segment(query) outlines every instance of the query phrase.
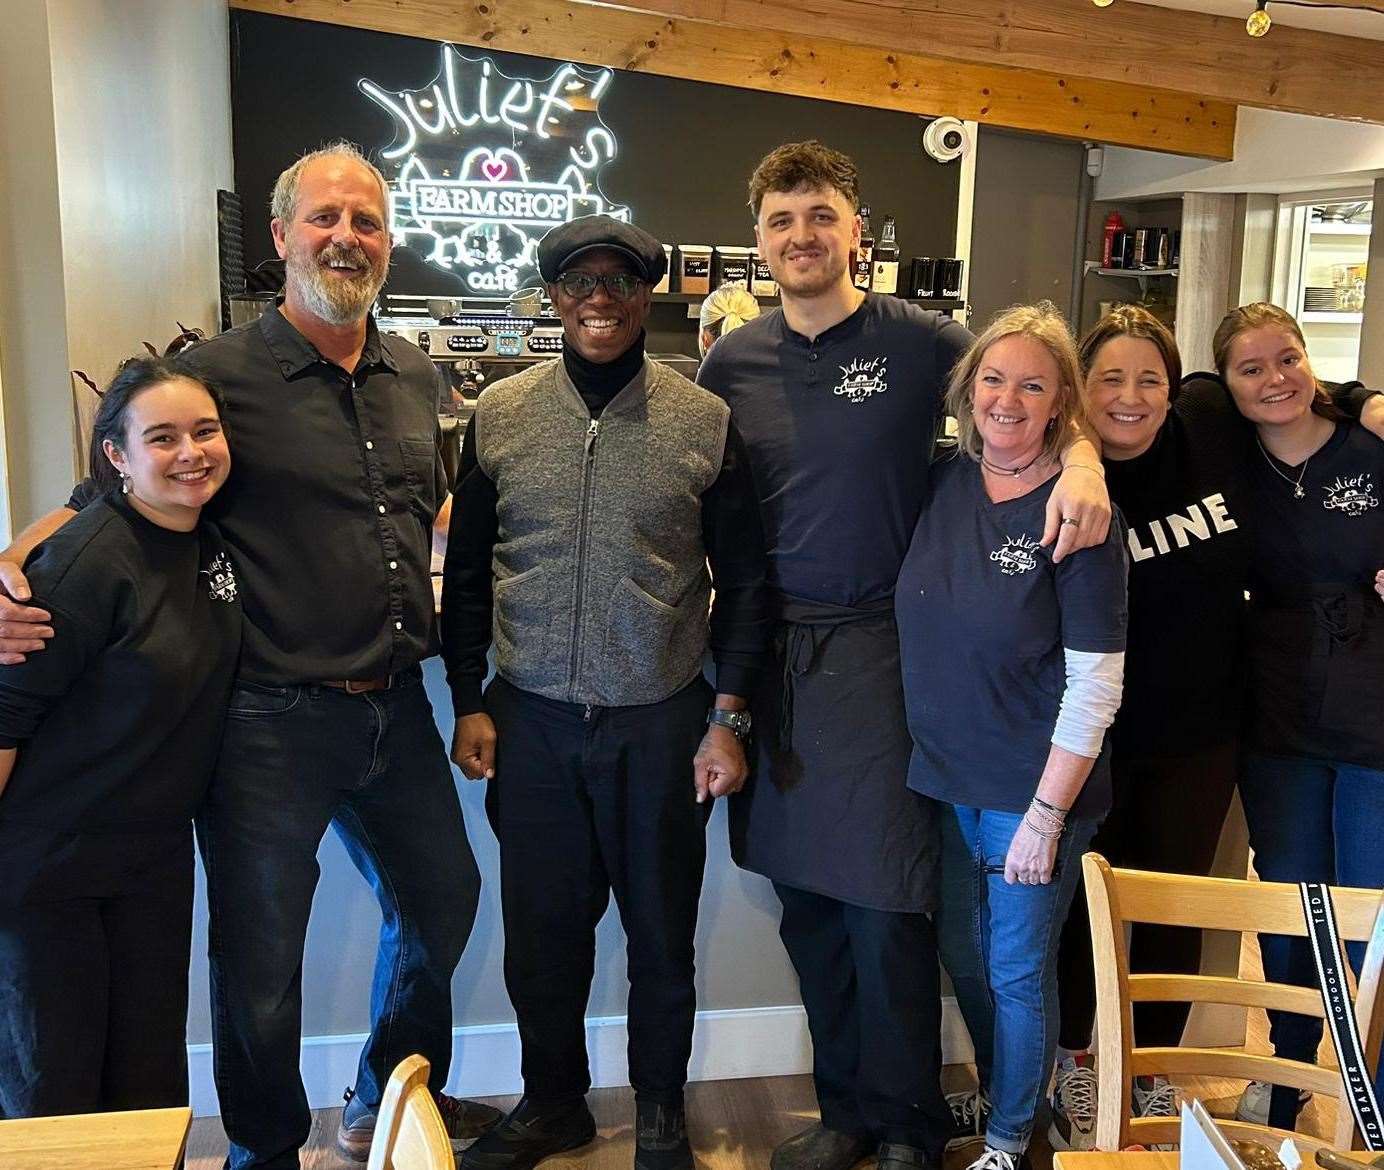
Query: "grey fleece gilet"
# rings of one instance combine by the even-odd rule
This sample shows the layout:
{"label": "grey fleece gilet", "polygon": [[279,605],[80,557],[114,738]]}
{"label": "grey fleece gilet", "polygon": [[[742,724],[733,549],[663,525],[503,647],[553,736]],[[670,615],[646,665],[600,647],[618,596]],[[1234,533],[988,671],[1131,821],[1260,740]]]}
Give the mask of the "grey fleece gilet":
{"label": "grey fleece gilet", "polygon": [[560,701],[606,706],[625,706],[660,702],[698,675],[707,643],[710,584],[702,529],[701,496],[721,472],[730,411],[723,401],[658,362],[647,361],[594,421],[558,359],[493,384],[480,396],[473,422],[478,464],[497,489],[498,534],[492,561],[494,585],[493,635],[498,673],[515,686]]}

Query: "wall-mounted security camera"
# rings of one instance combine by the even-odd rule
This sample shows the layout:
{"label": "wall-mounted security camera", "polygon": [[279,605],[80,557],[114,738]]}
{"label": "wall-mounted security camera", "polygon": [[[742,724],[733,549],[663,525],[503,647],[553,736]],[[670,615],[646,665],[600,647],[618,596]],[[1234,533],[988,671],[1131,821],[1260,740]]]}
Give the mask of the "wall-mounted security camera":
{"label": "wall-mounted security camera", "polygon": [[962,157],[971,149],[970,135],[962,121],[954,117],[944,116],[931,121],[924,130],[922,141],[924,150],[933,160],[947,164]]}

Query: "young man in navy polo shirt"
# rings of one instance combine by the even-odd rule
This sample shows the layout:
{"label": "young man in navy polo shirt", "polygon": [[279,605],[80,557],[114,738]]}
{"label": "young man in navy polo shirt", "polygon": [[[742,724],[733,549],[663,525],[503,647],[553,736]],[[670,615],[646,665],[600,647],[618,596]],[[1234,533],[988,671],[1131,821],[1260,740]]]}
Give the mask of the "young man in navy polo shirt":
{"label": "young man in navy polo shirt", "polygon": [[[772,880],[783,907],[780,933],[798,975],[811,1034],[821,1122],[781,1144],[772,1157],[772,1170],[843,1170],[877,1150],[880,1170],[938,1167],[953,1124],[940,1088],[940,998],[936,941],[930,915],[936,896],[937,833],[933,805],[905,788],[911,742],[905,722],[892,598],[895,580],[927,490],[928,468],[947,378],[973,337],[962,325],[893,297],[863,293],[851,284],[848,260],[861,232],[856,168],[849,158],[814,141],[781,146],[760,162],[749,184],[759,246],[781,288],[782,307],[746,324],[711,347],[697,380],[726,399],[747,446],[764,516],[775,621],[774,660],[754,701],[759,738],[752,781],[731,803],[732,849],[739,864]],[[1103,540],[1111,513],[1095,451],[1083,440],[1070,446],[1049,515],[1045,542],[1062,533],[1055,556]]]}

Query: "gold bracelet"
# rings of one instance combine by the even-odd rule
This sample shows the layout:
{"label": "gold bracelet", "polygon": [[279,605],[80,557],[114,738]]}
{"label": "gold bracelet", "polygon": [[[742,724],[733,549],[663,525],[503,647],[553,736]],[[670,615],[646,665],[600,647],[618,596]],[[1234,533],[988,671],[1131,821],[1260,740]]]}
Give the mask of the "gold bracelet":
{"label": "gold bracelet", "polygon": [[1090,470],[1099,475],[1103,480],[1106,478],[1104,468],[1082,463],[1068,463],[1061,468],[1064,472],[1071,469],[1083,469]]}

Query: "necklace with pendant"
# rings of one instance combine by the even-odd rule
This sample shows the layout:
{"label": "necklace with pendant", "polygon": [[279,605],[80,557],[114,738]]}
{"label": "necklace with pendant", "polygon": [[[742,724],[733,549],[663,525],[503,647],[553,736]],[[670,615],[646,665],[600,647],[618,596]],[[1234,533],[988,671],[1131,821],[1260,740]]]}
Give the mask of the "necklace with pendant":
{"label": "necklace with pendant", "polygon": [[1264,458],[1272,470],[1281,478],[1293,486],[1293,495],[1295,499],[1302,499],[1306,495],[1302,485],[1306,469],[1311,457],[1310,454],[1302,463],[1296,480],[1282,472],[1274,460],[1266,450],[1261,440],[1256,435],[1256,442]]}
{"label": "necklace with pendant", "polygon": [[998,466],[986,459],[982,452],[981,459],[982,465],[993,473],[999,475],[1017,478],[1030,468],[1043,457],[1044,452],[1040,449],[1039,453],[1027,463],[1015,469],[1010,469]]}

